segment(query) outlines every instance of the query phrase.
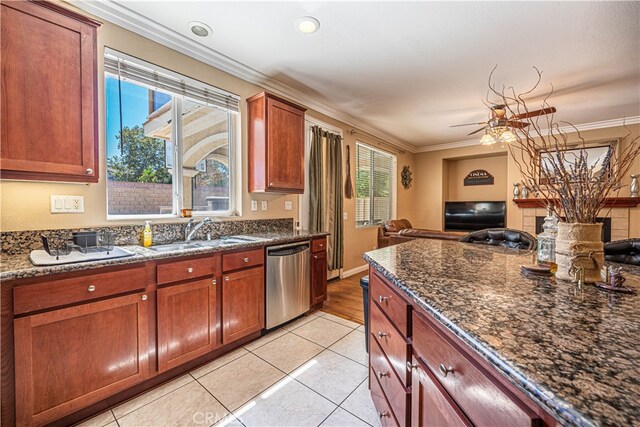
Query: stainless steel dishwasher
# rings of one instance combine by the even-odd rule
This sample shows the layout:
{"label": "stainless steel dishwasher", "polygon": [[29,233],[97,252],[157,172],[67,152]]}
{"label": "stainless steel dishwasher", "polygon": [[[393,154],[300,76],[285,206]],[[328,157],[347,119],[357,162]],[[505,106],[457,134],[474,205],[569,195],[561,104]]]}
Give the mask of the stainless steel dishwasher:
{"label": "stainless steel dishwasher", "polygon": [[308,311],[310,306],[310,247],[309,242],[304,242],[267,247],[266,276],[266,328],[269,329],[286,322]]}

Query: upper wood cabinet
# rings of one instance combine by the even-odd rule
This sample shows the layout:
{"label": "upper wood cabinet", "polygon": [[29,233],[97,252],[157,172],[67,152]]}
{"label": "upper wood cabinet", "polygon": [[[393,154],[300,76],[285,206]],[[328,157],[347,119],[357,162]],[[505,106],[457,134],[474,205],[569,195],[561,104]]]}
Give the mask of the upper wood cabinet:
{"label": "upper wood cabinet", "polygon": [[97,66],[96,34],[99,23],[48,2],[2,2],[1,7],[1,78],[2,82],[0,159],[1,163],[1,178],[8,179],[90,182],[98,182]]}
{"label": "upper wood cabinet", "polygon": [[263,92],[248,99],[249,175],[249,192],[304,193],[304,115],[305,109],[290,102]]}

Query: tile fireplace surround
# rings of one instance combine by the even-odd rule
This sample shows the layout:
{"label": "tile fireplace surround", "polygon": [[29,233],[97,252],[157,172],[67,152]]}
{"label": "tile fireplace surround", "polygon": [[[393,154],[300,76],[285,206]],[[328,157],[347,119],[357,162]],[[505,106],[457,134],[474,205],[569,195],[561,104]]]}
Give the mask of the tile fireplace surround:
{"label": "tile fireplace surround", "polygon": [[[629,238],[629,208],[612,208],[609,213],[606,208],[602,211],[607,217],[611,217],[611,241],[620,240]],[[546,209],[542,208],[519,208],[522,210],[523,222],[523,230],[534,235],[536,234],[536,216],[546,216]]]}

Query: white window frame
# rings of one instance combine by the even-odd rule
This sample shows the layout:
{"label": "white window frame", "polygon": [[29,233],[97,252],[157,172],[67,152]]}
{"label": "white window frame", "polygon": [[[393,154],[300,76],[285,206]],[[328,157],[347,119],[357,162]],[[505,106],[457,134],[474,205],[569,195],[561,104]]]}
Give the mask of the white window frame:
{"label": "white window frame", "polygon": [[[182,99],[190,99],[194,102],[202,103],[200,101],[168,91],[159,89],[133,79],[122,79],[137,85],[168,94],[172,96],[172,134],[174,138],[173,176],[172,181],[172,214],[109,214],[108,197],[108,184],[106,194],[106,210],[107,220],[152,219],[165,219],[180,218],[180,211],[184,208],[183,179],[182,127],[177,124],[181,123],[182,109]],[[239,136],[241,135],[240,122],[240,112],[221,109],[227,113],[229,149],[229,209],[224,211],[193,211],[192,216],[197,217],[211,216],[218,217],[226,217],[241,216],[242,199],[241,184],[242,175],[240,166],[242,160]],[[196,82],[202,86],[209,87],[211,91],[222,91],[214,87],[137,58],[106,48],[105,54],[116,54],[127,61],[149,68],[153,68],[166,75],[183,80],[192,84]],[[119,76],[105,70],[103,78],[110,76],[118,79]],[[107,156],[105,155],[103,167],[107,172]],[[106,122],[106,96],[104,109]]]}
{"label": "white window frame", "polygon": [[[391,210],[389,219],[395,219],[397,215],[397,155],[393,153],[380,149],[359,140],[356,140],[356,148],[353,159],[357,159],[358,151],[358,146],[362,146],[372,151],[391,157],[391,169],[389,186],[390,188]],[[378,227],[381,225],[379,224],[375,224],[359,225],[357,215],[357,191],[354,187],[355,192],[356,206],[356,210],[354,213],[354,218],[356,229]],[[355,180],[357,176],[357,160],[355,161],[356,165],[354,169],[354,174],[353,179]],[[370,209],[370,218],[373,213],[373,209]]]}

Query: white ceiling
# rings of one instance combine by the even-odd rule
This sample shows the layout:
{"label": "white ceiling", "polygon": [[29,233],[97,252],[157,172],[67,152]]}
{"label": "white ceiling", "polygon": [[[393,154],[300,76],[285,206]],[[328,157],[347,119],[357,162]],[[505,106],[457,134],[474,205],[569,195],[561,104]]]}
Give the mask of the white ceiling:
{"label": "white ceiling", "polygon": [[[556,118],[577,125],[640,116],[640,2],[354,2],[309,2],[119,1],[111,5],[126,8],[143,16],[129,22],[131,28],[152,25],[144,17],[257,71],[257,75],[284,83],[283,92],[304,94],[320,103],[359,120],[351,125],[367,125],[419,149],[431,145],[470,140],[466,134],[477,128],[449,128],[455,124],[486,120],[488,111],[482,102],[487,90],[487,78],[494,65],[498,65],[495,82],[526,89],[536,80],[533,64],[542,70],[544,89],[552,82],[556,93],[550,101],[558,110]],[[304,15],[315,16],[322,25],[317,33],[306,35],[296,31],[295,20]],[[191,35],[187,23],[195,20],[204,22],[214,29],[212,37],[201,39]],[[80,7],[96,13],[95,9],[79,3]]]}

